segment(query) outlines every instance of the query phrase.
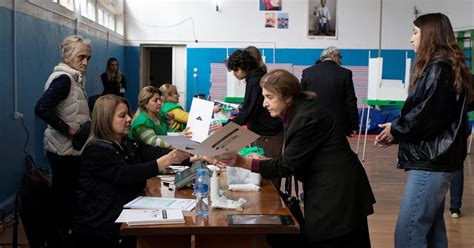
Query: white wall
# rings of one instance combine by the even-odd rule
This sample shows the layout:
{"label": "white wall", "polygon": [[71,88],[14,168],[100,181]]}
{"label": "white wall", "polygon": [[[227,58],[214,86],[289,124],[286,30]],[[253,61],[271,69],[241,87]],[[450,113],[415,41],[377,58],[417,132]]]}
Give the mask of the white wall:
{"label": "white wall", "polygon": [[[152,43],[184,43],[191,47],[242,47],[248,44],[252,44],[262,47],[291,48],[322,48],[332,45],[348,49],[376,49],[379,45],[379,17],[381,0],[337,0],[338,35],[337,39],[324,38],[314,39],[307,38],[308,16],[311,12],[308,8],[308,1],[320,1],[318,0],[283,0],[283,12],[289,12],[289,29],[273,29],[264,28],[264,12],[259,10],[259,0],[127,0],[125,6],[125,37],[129,44],[136,45],[143,42]],[[410,49],[409,39],[411,35],[412,23],[415,17],[414,10],[415,4],[421,13],[440,12],[447,14],[450,18],[455,29],[462,30],[474,27],[474,4],[472,0],[383,0],[382,41],[382,49]],[[220,12],[215,12],[215,5],[216,1],[220,2]],[[198,43],[193,42],[197,39]]]}

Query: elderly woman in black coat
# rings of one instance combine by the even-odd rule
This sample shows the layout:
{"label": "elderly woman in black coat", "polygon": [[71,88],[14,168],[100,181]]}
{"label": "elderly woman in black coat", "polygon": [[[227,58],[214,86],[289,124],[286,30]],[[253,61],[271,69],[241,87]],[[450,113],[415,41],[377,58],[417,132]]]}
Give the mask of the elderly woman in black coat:
{"label": "elderly woman in black coat", "polygon": [[[367,222],[367,216],[373,213],[373,204],[375,200],[368,179],[362,166],[357,157],[352,151],[346,138],[335,131],[335,122],[330,113],[313,101],[314,93],[303,92],[297,78],[285,70],[274,70],[263,77],[260,82],[264,98],[263,105],[269,112],[272,117],[278,117],[282,119],[285,129],[284,151],[280,157],[264,160],[251,159],[234,153],[227,153],[217,158],[230,166],[242,167],[261,174],[266,179],[285,177],[293,175],[303,183],[305,209],[304,235],[300,236],[306,247],[370,247],[370,241]],[[300,241],[289,241],[294,244]]]}

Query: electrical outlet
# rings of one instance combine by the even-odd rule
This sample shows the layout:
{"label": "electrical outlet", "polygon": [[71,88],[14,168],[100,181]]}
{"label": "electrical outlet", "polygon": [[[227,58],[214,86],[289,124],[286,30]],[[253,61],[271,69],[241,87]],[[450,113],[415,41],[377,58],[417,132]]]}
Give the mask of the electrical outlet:
{"label": "electrical outlet", "polygon": [[16,120],[21,119],[24,117],[24,114],[19,112],[14,112],[13,114],[13,118]]}

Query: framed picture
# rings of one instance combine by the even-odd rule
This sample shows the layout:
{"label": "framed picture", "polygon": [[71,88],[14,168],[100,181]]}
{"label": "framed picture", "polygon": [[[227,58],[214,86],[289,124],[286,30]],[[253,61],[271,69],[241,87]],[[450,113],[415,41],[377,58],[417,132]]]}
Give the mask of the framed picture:
{"label": "framed picture", "polygon": [[277,16],[277,28],[280,29],[288,29],[289,24],[289,20],[288,13],[286,12],[279,12]]}
{"label": "framed picture", "polygon": [[282,0],[259,0],[260,3],[259,6],[260,11],[281,11],[282,9]]}
{"label": "framed picture", "polygon": [[276,16],[275,12],[265,12],[265,28],[275,28],[276,26]]}
{"label": "framed picture", "polygon": [[337,38],[337,0],[308,0],[308,37],[328,37]]}

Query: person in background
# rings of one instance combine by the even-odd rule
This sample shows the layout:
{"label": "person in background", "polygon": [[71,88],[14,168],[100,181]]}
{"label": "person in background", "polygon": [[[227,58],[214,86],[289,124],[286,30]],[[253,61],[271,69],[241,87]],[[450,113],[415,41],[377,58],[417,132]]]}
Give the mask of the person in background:
{"label": "person in background", "polygon": [[450,183],[450,206],[449,210],[452,218],[460,218],[461,216],[461,212],[462,200],[464,185],[464,170],[462,169],[455,172],[453,178]]}
{"label": "person in background", "polygon": [[162,96],[160,91],[158,88],[151,86],[145,86],[140,92],[138,98],[138,109],[135,114],[132,121],[129,136],[131,138],[152,146],[157,146],[163,148],[170,146],[156,136],[160,135],[167,135],[167,117],[161,114],[162,100]]}
{"label": "person in background", "polygon": [[104,89],[102,95],[111,94],[123,97],[127,87],[126,81],[125,77],[120,70],[119,62],[116,58],[110,57],[107,62],[106,71],[101,75],[101,79]]}
{"label": "person in background", "polygon": [[[263,102],[262,89],[260,86],[260,79],[264,76],[266,72],[259,64],[255,58],[251,56],[249,52],[240,50],[236,50],[229,57],[226,62],[227,69],[233,72],[235,77],[240,80],[245,80],[246,84],[245,90],[244,101],[235,119],[231,120],[237,124],[242,125],[247,125],[247,128],[260,136],[253,145],[263,148],[266,157],[275,157],[281,154],[281,150],[283,142],[283,126],[281,120],[271,116],[269,112],[263,107]],[[222,127],[222,123],[218,123],[211,128],[211,131]]]}
{"label": "person in background", "polygon": [[[450,206],[449,210],[452,218],[460,218],[461,216],[461,211],[463,194],[464,186],[464,169],[455,172],[454,176],[450,183]],[[468,107],[468,112],[473,111],[474,109],[474,103],[472,102],[471,102]],[[471,74],[471,84],[474,85],[474,75]],[[471,131],[472,127],[468,129],[468,136]]]}
{"label": "person in background", "polygon": [[244,51],[248,52],[257,62],[258,63],[258,67],[260,67],[263,71],[267,72],[267,67],[265,63],[262,58],[261,54],[258,48],[254,46],[249,46],[245,48]]}
{"label": "person in background", "polygon": [[339,49],[333,46],[330,46],[323,50],[320,57],[321,62],[314,65],[303,70],[301,81],[301,86],[303,90],[309,90],[315,92],[317,95],[316,101],[322,106],[328,109],[333,115],[336,122],[336,129],[341,135],[351,136],[355,135],[358,129],[358,114],[357,103],[351,71],[340,66],[342,57]]}
{"label": "person in background", "polygon": [[381,147],[386,147],[399,142],[398,161],[398,168],[408,171],[408,178],[400,209],[395,231],[395,248],[416,247],[448,247],[448,243],[444,219],[445,197],[451,181],[457,172],[462,169],[467,152],[467,112],[468,104],[472,102],[472,86],[469,71],[465,63],[465,57],[463,51],[458,47],[451,23],[446,15],[439,13],[432,13],[420,16],[414,21],[413,34],[410,40],[416,55],[412,82],[409,88],[409,93],[404,105],[401,109],[400,116],[392,122],[378,125],[384,129],[376,138],[376,143]]}
{"label": "person in background", "polygon": [[[370,241],[367,220],[367,216],[373,213],[374,196],[364,169],[357,156],[352,151],[346,138],[335,131],[335,122],[330,112],[318,105],[313,99],[315,94],[307,91],[302,92],[298,79],[286,70],[279,69],[270,72],[261,78],[260,83],[264,99],[263,104],[272,117],[278,117],[283,121],[285,129],[285,138],[284,151],[280,157],[259,160],[241,156],[236,153],[227,153],[216,158],[228,166],[233,166],[248,169],[267,179],[286,177],[292,175],[299,181],[303,182],[304,194],[304,236],[303,245],[297,247],[370,247]],[[301,240],[282,239],[281,243],[271,244],[275,247],[288,247],[295,244],[300,244]]]}
{"label": "person in background", "polygon": [[87,69],[91,54],[91,44],[89,40],[77,35],[66,36],[60,46],[61,62],[54,69],[45,84],[43,94],[36,104],[35,109],[35,114],[48,124],[44,134],[44,147],[52,172],[52,183],[51,187],[52,193],[54,217],[53,221],[57,229],[56,235],[58,243],[68,234],[71,223],[74,192],[80,169],[80,151],[82,147],[75,146],[73,141],[77,138],[77,133],[83,133],[87,137],[90,130],[81,130],[90,120],[90,116],[87,98],[85,92],[85,78],[84,73]]}
{"label": "person in background", "polygon": [[159,88],[163,95],[164,101],[161,108],[162,115],[169,115],[172,117],[172,121],[169,130],[172,130],[174,132],[179,132],[183,131],[186,127],[189,115],[182,107],[179,103],[179,94],[175,85],[169,84],[164,84]]}
{"label": "person in background", "polygon": [[120,223],[115,223],[125,204],[143,193],[147,179],[154,177],[171,165],[181,163],[191,156],[186,152],[150,146],[131,139],[127,137],[131,122],[129,103],[125,98],[110,94],[99,98],[95,104],[92,116],[92,125],[90,137],[82,152],[82,164],[79,181],[79,186],[76,193],[76,209],[73,221],[73,239],[79,247],[136,247],[135,237],[129,236],[121,237],[120,232]]}

